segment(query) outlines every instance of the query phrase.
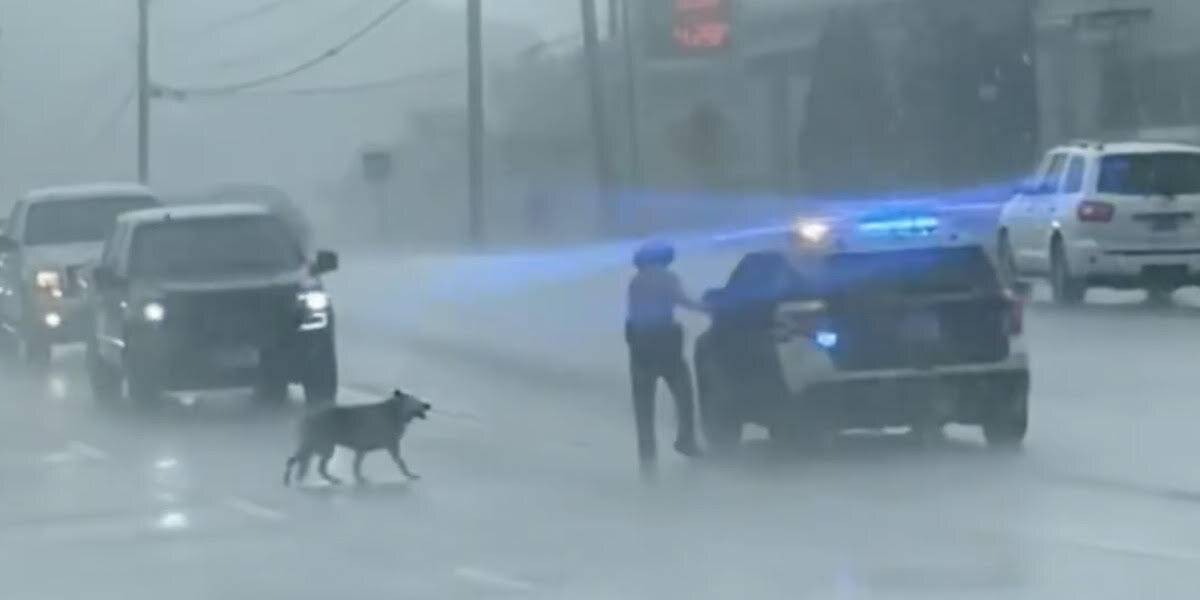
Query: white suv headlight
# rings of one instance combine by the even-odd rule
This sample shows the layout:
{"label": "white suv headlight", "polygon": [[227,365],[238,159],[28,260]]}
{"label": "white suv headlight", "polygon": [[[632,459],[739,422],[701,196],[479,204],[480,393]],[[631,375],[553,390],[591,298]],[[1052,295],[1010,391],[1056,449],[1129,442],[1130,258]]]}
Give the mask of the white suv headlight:
{"label": "white suv headlight", "polygon": [[51,270],[40,270],[35,273],[34,282],[38,288],[47,289],[57,289],[61,288],[61,277],[59,272]]}
{"label": "white suv headlight", "polygon": [[328,294],[321,290],[311,290],[299,293],[299,299],[310,312],[322,312],[327,310],[330,305],[330,299]]}
{"label": "white suv headlight", "polygon": [[144,319],[148,322],[156,323],[164,321],[165,316],[165,308],[160,302],[148,302],[143,307],[142,314]]}

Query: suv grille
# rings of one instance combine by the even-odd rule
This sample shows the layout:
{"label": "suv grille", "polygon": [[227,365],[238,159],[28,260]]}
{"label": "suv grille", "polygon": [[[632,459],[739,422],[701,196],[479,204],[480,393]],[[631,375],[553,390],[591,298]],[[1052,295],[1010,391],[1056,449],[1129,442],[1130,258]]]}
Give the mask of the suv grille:
{"label": "suv grille", "polygon": [[299,312],[294,287],[178,294],[168,298],[169,320],[176,329],[175,333],[191,343],[202,345],[234,343],[252,343],[258,345],[271,345],[293,331],[298,324]]}

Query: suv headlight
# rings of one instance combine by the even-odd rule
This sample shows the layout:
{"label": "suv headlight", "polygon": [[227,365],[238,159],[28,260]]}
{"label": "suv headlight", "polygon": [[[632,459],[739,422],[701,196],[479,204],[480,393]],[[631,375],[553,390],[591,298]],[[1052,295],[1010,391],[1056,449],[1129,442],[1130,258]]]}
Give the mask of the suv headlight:
{"label": "suv headlight", "polygon": [[161,303],[152,301],[145,304],[142,309],[142,316],[145,321],[153,323],[162,322],[165,318],[165,308]]}
{"label": "suv headlight", "polygon": [[331,302],[328,294],[322,290],[307,290],[298,294],[298,300],[304,309],[304,314],[299,327],[301,331],[310,331],[322,329],[329,325],[329,310]]}
{"label": "suv headlight", "polygon": [[324,290],[310,290],[299,294],[300,301],[304,304],[305,308],[311,312],[322,312],[328,310],[330,303],[329,295]]}
{"label": "suv headlight", "polygon": [[61,276],[58,271],[48,270],[40,270],[35,273],[34,280],[36,287],[44,289],[61,289]]}

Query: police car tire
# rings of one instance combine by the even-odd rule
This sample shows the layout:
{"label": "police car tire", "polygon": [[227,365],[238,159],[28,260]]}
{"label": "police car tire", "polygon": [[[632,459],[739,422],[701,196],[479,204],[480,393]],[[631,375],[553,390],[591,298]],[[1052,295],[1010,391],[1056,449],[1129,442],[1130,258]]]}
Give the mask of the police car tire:
{"label": "police car tire", "polygon": [[1028,406],[1027,391],[1022,391],[1012,400],[1014,404],[993,412],[987,416],[982,425],[985,439],[990,447],[997,449],[1015,449],[1020,447],[1026,436],[1028,428]]}
{"label": "police car tire", "polygon": [[697,379],[701,427],[710,448],[719,452],[730,449],[741,443],[743,423],[738,420],[728,405],[730,397],[727,380],[720,374],[719,369],[714,360],[704,352],[697,352]]}

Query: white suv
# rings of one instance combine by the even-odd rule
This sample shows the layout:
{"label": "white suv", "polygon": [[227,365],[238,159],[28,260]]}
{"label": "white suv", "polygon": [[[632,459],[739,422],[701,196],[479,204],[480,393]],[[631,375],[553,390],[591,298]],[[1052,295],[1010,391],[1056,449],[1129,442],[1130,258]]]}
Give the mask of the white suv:
{"label": "white suv", "polygon": [[1004,206],[999,221],[997,244],[1001,263],[1010,277],[1045,276],[1050,280],[1055,302],[1062,304],[1079,304],[1090,286],[1146,289],[1155,301],[1166,301],[1178,287],[1200,283],[1200,146],[1164,143],[1134,142],[1111,143],[1081,142],[1049,150],[1033,178]]}

